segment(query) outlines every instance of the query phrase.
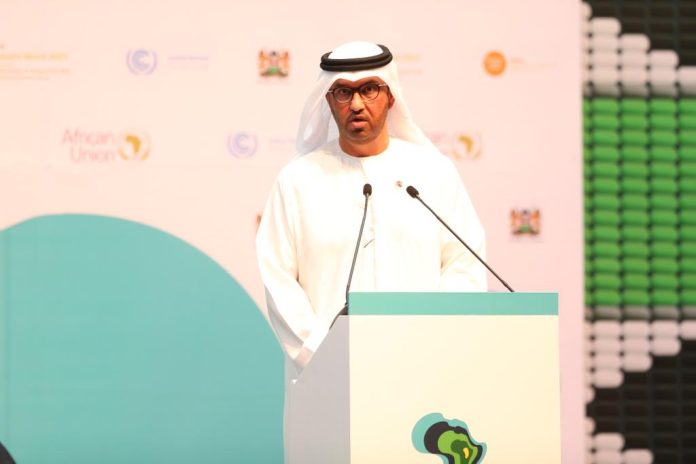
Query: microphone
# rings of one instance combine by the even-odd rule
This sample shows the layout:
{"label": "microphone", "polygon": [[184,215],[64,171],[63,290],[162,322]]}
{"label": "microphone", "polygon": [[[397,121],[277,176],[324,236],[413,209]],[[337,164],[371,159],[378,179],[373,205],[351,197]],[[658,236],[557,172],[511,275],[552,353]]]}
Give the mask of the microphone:
{"label": "microphone", "polygon": [[492,268],[472,249],[468,245],[457,233],[453,230],[420,198],[418,190],[414,187],[409,185],[406,189],[406,191],[411,197],[416,199],[428,209],[442,225],[443,225],[456,237],[458,241],[468,249],[477,259],[480,262],[507,288],[511,292],[515,292]]}
{"label": "microphone", "polygon": [[348,296],[359,249],[365,223],[368,203],[369,198],[372,193],[372,184],[366,183],[363,188],[363,194],[365,198],[364,208],[362,220],[360,227],[349,275],[345,293],[345,305],[337,315],[331,325],[335,322],[339,315],[348,315]]}

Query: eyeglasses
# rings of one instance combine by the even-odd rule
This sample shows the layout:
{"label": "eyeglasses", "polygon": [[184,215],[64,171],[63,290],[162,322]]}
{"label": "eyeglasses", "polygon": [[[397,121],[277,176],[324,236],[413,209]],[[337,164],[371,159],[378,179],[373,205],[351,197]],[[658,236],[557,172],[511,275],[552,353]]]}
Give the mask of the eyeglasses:
{"label": "eyeglasses", "polygon": [[351,101],[355,93],[358,92],[363,100],[375,100],[379,95],[381,87],[388,87],[388,84],[378,84],[373,82],[369,82],[356,89],[345,87],[338,87],[326,92],[332,94],[335,100],[340,103],[346,103]]}

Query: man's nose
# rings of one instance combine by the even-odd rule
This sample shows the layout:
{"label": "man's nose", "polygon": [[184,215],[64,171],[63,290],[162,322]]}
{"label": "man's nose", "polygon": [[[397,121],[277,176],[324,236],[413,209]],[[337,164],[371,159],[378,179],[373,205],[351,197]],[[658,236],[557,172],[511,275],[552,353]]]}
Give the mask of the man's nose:
{"label": "man's nose", "polygon": [[353,111],[358,111],[364,108],[364,102],[362,98],[362,97],[358,91],[354,91],[351,101],[350,108]]}

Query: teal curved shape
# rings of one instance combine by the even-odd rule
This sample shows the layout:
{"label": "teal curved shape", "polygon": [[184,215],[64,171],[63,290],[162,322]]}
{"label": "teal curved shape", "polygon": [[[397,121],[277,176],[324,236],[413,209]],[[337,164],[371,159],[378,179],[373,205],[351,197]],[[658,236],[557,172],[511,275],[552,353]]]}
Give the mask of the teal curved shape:
{"label": "teal curved shape", "polygon": [[[424,437],[428,429],[434,424],[440,422],[446,422],[447,420],[442,414],[437,412],[428,414],[419,419],[414,426],[412,432],[412,443],[415,449],[422,453],[427,453],[429,452],[425,446],[424,441]],[[442,458],[446,464],[446,460]]]}
{"label": "teal curved shape", "polygon": [[0,439],[19,463],[158,463],[225,462],[282,463],[283,356],[273,335],[254,302],[228,273],[202,252],[175,237],[145,225],[119,219],[88,215],[62,215],[37,217],[0,232]]}

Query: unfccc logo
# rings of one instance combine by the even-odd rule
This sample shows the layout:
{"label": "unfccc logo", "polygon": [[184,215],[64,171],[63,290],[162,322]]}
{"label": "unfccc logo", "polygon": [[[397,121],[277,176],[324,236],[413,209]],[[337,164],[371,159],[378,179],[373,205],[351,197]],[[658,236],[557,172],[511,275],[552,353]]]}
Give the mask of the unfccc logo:
{"label": "unfccc logo", "polygon": [[229,153],[238,158],[248,158],[255,154],[258,144],[258,140],[255,134],[247,132],[237,132],[228,136],[227,145]]}
{"label": "unfccc logo", "polygon": [[127,64],[130,71],[137,75],[146,75],[151,73],[157,68],[157,54],[153,51],[144,49],[130,50],[127,55]]}

